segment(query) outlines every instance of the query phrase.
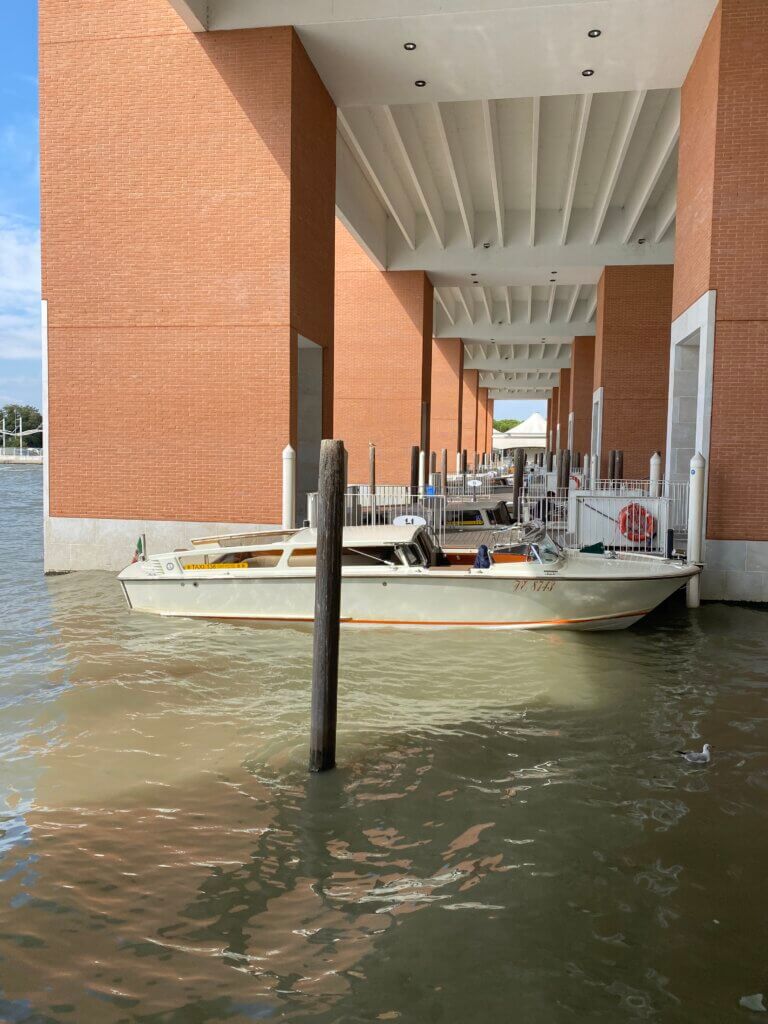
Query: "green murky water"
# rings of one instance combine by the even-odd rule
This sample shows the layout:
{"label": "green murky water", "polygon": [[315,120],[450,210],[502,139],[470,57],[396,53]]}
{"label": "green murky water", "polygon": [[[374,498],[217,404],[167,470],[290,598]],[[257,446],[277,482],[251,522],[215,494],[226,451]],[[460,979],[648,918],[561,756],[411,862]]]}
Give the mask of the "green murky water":
{"label": "green murky water", "polygon": [[[131,616],[110,573],[87,573],[44,579],[41,567],[41,471],[35,467],[0,467],[0,1021],[189,1024],[226,1021],[398,1022],[714,1022],[762,1020],[739,1000],[768,992],[765,880],[768,827],[768,616],[759,610],[710,605],[691,615],[677,602],[630,631],[614,634],[343,632],[338,772],[319,778],[306,775],[311,635],[307,629],[265,628]],[[705,739],[717,748],[713,766],[695,770],[677,762],[673,750]]]}

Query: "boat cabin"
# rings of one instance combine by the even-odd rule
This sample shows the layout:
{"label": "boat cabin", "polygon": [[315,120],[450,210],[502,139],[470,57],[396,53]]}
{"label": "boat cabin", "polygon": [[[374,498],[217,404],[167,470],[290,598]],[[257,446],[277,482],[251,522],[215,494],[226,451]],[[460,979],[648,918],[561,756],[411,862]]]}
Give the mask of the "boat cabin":
{"label": "boat cabin", "polygon": [[446,507],[446,529],[451,531],[460,530],[496,529],[510,527],[514,524],[505,500],[492,499],[488,500],[478,499],[479,500],[457,502],[449,501]]}
{"label": "boat cabin", "polygon": [[[317,554],[317,529],[306,528],[294,531],[267,531],[194,540],[194,549],[174,553],[182,571],[269,569],[315,569]],[[421,525],[344,527],[342,543],[342,568],[469,568],[474,562],[474,552],[444,551],[430,528]],[[526,561],[529,557],[528,545],[520,545],[493,557],[496,562]]]}

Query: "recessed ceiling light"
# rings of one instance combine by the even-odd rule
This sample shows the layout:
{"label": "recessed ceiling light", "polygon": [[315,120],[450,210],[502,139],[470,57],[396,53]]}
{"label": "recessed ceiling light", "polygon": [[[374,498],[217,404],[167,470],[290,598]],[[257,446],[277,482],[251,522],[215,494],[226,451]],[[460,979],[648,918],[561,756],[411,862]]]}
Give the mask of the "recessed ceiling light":
{"label": "recessed ceiling light", "polygon": [[415,43],[413,42],[406,42],[404,45],[404,49],[407,51],[413,51],[417,48]]}
{"label": "recessed ceiling light", "polygon": [[491,244],[490,242],[485,242],[484,244],[483,242],[483,246],[485,249],[489,249]]}
{"label": "recessed ceiling light", "polygon": [[589,38],[598,38],[601,34],[601,30],[597,29],[592,29],[587,32]]}
{"label": "recessed ceiling light", "polygon": [[644,238],[639,238],[638,240],[638,244],[644,244],[646,241],[646,239]]}
{"label": "recessed ceiling light", "polygon": [[582,76],[586,77],[590,77],[594,75],[594,71],[595,70],[587,68],[589,69],[585,69],[581,72]]}
{"label": "recessed ceiling light", "polygon": [[425,80],[416,80],[414,84],[416,85],[414,86],[421,88],[421,87],[425,87],[427,83],[426,82]]}

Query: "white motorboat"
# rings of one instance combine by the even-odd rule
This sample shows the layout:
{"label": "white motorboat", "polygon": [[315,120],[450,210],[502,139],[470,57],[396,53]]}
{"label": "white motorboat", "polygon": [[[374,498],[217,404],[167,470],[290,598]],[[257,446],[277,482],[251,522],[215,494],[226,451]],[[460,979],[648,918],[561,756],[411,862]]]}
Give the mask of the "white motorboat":
{"label": "white motorboat", "polygon": [[[590,555],[563,550],[549,539],[497,554],[488,568],[474,568],[462,554],[442,550],[425,526],[346,527],[343,535],[341,621],[346,624],[425,627],[550,628],[593,630],[622,629],[635,623],[700,571],[699,566],[637,554]],[[295,531],[268,531],[197,539],[189,550],[169,552],[129,565],[118,576],[129,605],[133,610],[164,615],[264,621],[309,622],[313,620],[317,531],[307,528]]]}

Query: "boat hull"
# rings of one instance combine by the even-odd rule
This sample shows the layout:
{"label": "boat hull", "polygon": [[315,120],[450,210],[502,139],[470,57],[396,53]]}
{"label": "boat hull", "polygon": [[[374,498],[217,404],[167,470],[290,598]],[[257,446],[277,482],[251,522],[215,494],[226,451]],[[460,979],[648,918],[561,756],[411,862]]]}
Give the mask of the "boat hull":
{"label": "boat hull", "polygon": [[[686,583],[691,573],[677,572],[659,576],[590,578],[571,576],[494,576],[481,570],[460,574],[430,570],[406,575],[394,570],[374,574],[344,575],[341,599],[341,622],[354,625],[435,628],[543,629],[596,630],[619,629],[632,625]],[[165,615],[255,621],[312,622],[314,613],[315,578],[309,573],[303,577],[295,575],[207,576],[195,579],[177,577],[120,579],[127,599],[133,610]]]}

